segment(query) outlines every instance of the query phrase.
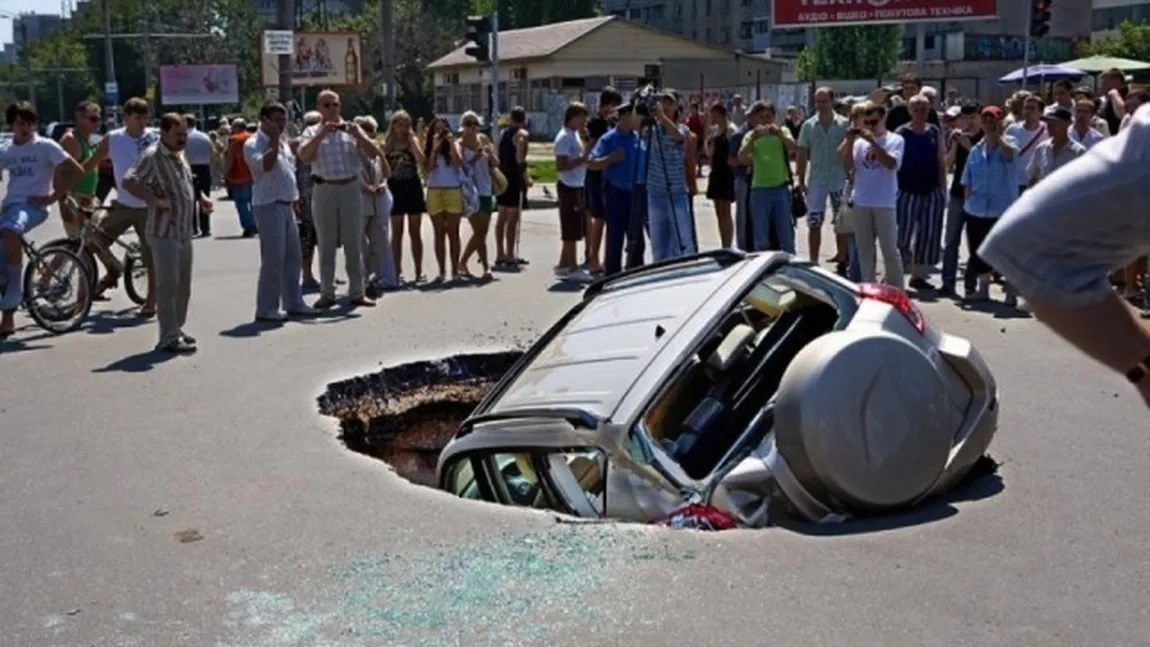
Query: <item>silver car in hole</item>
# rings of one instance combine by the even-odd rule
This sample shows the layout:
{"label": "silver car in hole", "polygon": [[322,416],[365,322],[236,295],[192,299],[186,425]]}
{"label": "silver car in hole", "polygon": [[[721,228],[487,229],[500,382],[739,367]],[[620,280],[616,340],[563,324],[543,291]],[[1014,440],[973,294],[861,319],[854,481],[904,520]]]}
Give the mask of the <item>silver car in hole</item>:
{"label": "silver car in hole", "polygon": [[581,517],[651,522],[663,520],[688,506],[716,509],[747,528],[783,521],[826,522],[901,510],[953,488],[985,453],[997,428],[998,389],[989,368],[970,342],[932,327],[903,291],[883,285],[851,283],[812,264],[779,252],[752,254],[721,250],[632,270],[591,285],[580,302],[555,324],[493,388],[441,453],[436,474],[440,488],[466,498],[552,510]]}

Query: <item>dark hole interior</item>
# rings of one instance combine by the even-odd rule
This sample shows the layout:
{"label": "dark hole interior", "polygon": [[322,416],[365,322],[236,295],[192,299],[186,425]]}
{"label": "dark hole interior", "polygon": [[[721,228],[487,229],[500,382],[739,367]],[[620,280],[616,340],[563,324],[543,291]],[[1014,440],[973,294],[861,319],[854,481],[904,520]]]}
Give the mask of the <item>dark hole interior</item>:
{"label": "dark hole interior", "polygon": [[453,437],[462,423],[498,381],[522,355],[522,350],[491,353],[461,354],[442,359],[413,362],[385,368],[379,372],[332,383],[318,399],[319,413],[339,419],[341,439],[349,449],[384,461],[402,477],[416,484],[434,487],[436,465],[440,451]]}

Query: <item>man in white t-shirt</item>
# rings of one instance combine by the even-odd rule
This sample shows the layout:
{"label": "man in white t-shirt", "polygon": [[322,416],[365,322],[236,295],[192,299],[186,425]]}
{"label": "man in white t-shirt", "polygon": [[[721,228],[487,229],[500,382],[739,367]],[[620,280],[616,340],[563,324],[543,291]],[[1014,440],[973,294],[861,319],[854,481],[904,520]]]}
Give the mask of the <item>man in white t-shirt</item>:
{"label": "man in white t-shirt", "polygon": [[863,281],[872,282],[876,277],[876,253],[881,249],[884,265],[884,282],[902,289],[904,284],[901,256],[898,249],[898,233],[896,215],[898,188],[897,174],[902,162],[905,141],[898,134],[887,132],[885,127],[886,111],[884,105],[867,102],[865,108],[864,127],[860,129],[851,128],[839,154],[844,162],[854,170],[850,220],[855,236]]}
{"label": "man in white t-shirt", "polygon": [[557,188],[561,241],[561,253],[555,273],[558,278],[566,280],[586,281],[592,278],[587,271],[578,267],[577,246],[586,236],[584,188],[588,161],[593,146],[585,132],[588,110],[582,103],[574,102],[566,107],[564,114],[564,125],[554,139],[554,152],[558,174]]}
{"label": "man in white t-shirt", "polygon": [[[1008,126],[1005,131],[1005,136],[1014,140],[1018,146],[1018,152],[1014,157],[1016,176],[1021,182],[1025,182],[1028,167],[1033,156],[1039,145],[1049,139],[1049,134],[1042,120],[1045,107],[1044,101],[1038,95],[1029,95],[1024,99],[1023,114],[1023,121],[1014,123]],[[1021,184],[1019,188],[1021,193],[1027,189],[1026,184]]]}
{"label": "man in white t-shirt", "polygon": [[146,232],[148,216],[147,204],[143,200],[122,189],[122,179],[145,150],[160,141],[159,131],[148,129],[150,105],[147,100],[138,97],[127,100],[122,109],[124,126],[110,132],[98,144],[94,153],[84,165],[87,170],[95,168],[105,159],[109,159],[112,165],[116,186],[116,196],[108,210],[107,214],[99,223],[102,233],[103,244],[108,247],[130,228],[135,231],[140,245],[142,261],[148,269],[147,292],[144,304],[137,313],[143,317],[150,317],[156,314],[156,297],[152,253]]}
{"label": "man in white t-shirt", "polygon": [[0,151],[0,172],[7,171],[7,186],[0,210],[0,235],[4,256],[4,276],[0,278],[0,282],[5,283],[0,300],[0,339],[14,333],[14,313],[22,301],[23,237],[48,218],[48,207],[58,201],[83,174],[83,168],[56,141],[37,135],[38,119],[34,106],[25,100],[9,104],[6,110],[6,120],[13,133],[11,145]]}

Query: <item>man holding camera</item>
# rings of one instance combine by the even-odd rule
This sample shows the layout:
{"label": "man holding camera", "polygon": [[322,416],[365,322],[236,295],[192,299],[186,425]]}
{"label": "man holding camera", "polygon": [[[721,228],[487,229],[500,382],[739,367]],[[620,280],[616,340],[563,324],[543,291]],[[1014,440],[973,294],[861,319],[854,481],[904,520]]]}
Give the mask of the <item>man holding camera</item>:
{"label": "man holding camera", "polygon": [[875,282],[877,253],[881,249],[884,263],[884,282],[900,289],[904,287],[902,265],[898,244],[896,209],[898,190],[897,174],[902,162],[904,141],[898,134],[887,132],[885,125],[886,111],[884,105],[867,102],[864,111],[864,128],[851,128],[840,152],[843,160],[854,171],[851,201],[852,207],[851,217],[859,256],[862,281]]}
{"label": "man holding camera", "polygon": [[363,259],[364,227],[360,189],[358,179],[363,164],[360,152],[372,158],[381,154],[376,143],[368,137],[358,125],[343,120],[340,114],[340,96],[333,91],[325,90],[317,96],[317,108],[323,121],[306,129],[301,135],[298,156],[300,161],[311,166],[316,185],[313,190],[312,213],[318,239],[321,295],[314,305],[318,309],[328,309],[335,305],[335,260],[337,245],[343,247],[348,278],[348,296],[353,306],[372,307],[376,303],[366,296]]}
{"label": "man holding camera", "polygon": [[751,234],[753,241],[753,251],[767,250],[773,237],[782,251],[795,254],[794,230],[791,209],[790,171],[789,164],[790,155],[795,149],[795,143],[789,131],[775,123],[775,110],[772,102],[764,100],[754,103],[749,114],[759,124],[742,139],[739,152],[739,162],[751,165]]}
{"label": "man holding camera", "polygon": [[689,131],[686,125],[679,124],[678,97],[673,91],[667,90],[658,94],[652,107],[655,124],[651,130],[649,157],[647,164],[647,198],[652,257],[655,262],[693,254],[697,248],[694,237],[694,227],[691,215],[686,160]]}
{"label": "man holding camera", "polygon": [[589,171],[597,170],[602,172],[604,201],[606,216],[606,247],[604,258],[605,273],[609,276],[622,271],[623,251],[633,213],[633,185],[637,158],[638,136],[634,129],[633,109],[630,103],[617,108],[617,119],[615,127],[597,141],[588,164]]}

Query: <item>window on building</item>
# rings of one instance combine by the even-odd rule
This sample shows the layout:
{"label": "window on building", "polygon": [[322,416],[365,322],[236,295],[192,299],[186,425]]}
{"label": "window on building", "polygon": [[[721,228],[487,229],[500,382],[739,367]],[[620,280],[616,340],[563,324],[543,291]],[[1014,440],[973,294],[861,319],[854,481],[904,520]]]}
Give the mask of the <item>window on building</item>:
{"label": "window on building", "polygon": [[699,10],[698,4],[698,0],[692,0],[692,19],[697,19],[698,17]]}
{"label": "window on building", "polygon": [[705,7],[705,16],[710,17],[712,14],[712,0],[706,0]]}
{"label": "window on building", "polygon": [[770,19],[762,18],[754,20],[754,25],[755,33],[761,35],[768,34],[771,32]]}
{"label": "window on building", "polygon": [[712,30],[709,26],[705,30],[705,42],[709,43],[713,42],[712,39]]}
{"label": "window on building", "polygon": [[675,8],[675,18],[681,18],[683,14],[683,7],[681,2],[676,2],[674,6]]}
{"label": "window on building", "polygon": [[720,44],[726,45],[730,43],[730,32],[729,28],[724,26],[720,31]]}
{"label": "window on building", "polygon": [[753,21],[744,21],[740,23],[740,28],[739,37],[742,39],[750,39],[753,37],[754,25]]}
{"label": "window on building", "polygon": [[633,20],[641,20],[641,9],[634,8],[636,9],[628,9],[628,19]]}

